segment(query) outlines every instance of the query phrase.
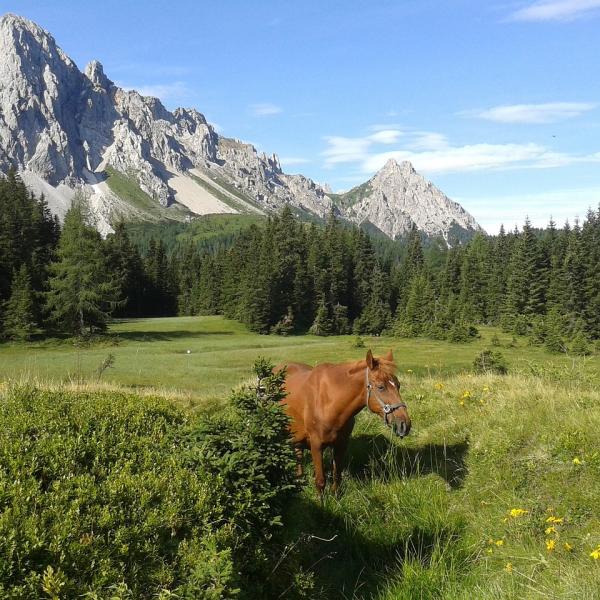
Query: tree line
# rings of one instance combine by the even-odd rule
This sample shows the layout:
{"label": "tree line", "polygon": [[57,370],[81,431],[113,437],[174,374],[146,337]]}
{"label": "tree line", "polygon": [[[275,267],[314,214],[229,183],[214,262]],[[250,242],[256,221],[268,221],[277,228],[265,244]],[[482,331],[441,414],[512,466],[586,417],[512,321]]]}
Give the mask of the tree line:
{"label": "tree line", "polygon": [[44,199],[33,196],[14,172],[0,181],[0,332],[8,338],[27,339],[36,334],[60,332],[81,336],[103,331],[111,317],[221,314],[244,322],[252,331],[285,335],[295,333],[377,335],[383,333],[465,341],[477,335],[477,325],[497,325],[514,334],[529,335],[532,342],[556,351],[572,350],[585,354],[591,341],[600,339],[600,211],[589,211],[584,221],[558,229],[552,221],[545,230],[535,230],[527,220],[521,229],[489,236],[479,232],[467,243],[448,249],[427,241],[414,229],[405,241],[383,243],[360,229],[338,221],[332,213],[324,225],[302,223],[287,207],[261,224],[252,224],[222,243],[207,248],[192,241],[168,247],[160,238],[144,239],[142,251],[124,224],[116,224],[114,233],[104,239],[97,233],[84,200],[75,201],[61,225],[51,216]]}

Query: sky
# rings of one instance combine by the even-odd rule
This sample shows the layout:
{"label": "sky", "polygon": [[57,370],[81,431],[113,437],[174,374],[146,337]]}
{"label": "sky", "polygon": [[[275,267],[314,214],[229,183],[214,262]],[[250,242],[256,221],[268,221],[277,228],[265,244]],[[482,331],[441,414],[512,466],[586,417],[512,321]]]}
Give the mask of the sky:
{"label": "sky", "polygon": [[495,233],[502,222],[508,230],[530,218],[534,225],[544,226],[552,216],[559,225],[579,217],[600,204],[600,0],[389,0],[203,1],[108,0],[76,3],[72,0],[0,0],[0,13],[11,12],[27,17],[51,32],[64,51],[83,69],[91,59],[101,60],[107,75],[118,85],[160,97],[167,107],[197,107],[221,134],[253,143],[259,151],[278,154],[285,171],[305,174],[337,191],[346,190],[370,178],[389,158],[412,161],[416,169],[469,211],[488,232]]}

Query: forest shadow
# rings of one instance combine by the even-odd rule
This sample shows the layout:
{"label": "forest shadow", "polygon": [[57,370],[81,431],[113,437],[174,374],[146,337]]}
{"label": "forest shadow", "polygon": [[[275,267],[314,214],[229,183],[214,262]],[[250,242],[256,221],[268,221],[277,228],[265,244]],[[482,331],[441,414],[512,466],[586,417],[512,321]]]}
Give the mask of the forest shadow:
{"label": "forest shadow", "polygon": [[389,438],[382,434],[371,435],[361,434],[351,438],[347,456],[348,464],[346,470],[348,475],[360,478],[375,478],[387,481],[395,477],[411,478],[431,474],[435,474],[443,478],[451,489],[457,489],[461,487],[468,472],[466,465],[466,457],[469,447],[468,441],[446,444],[427,444],[420,447],[405,447],[391,442]]}
{"label": "forest shadow", "polygon": [[384,537],[375,532],[372,537],[364,534],[344,515],[335,514],[329,507],[327,500],[322,504],[304,497],[295,499],[284,518],[285,533],[282,540],[286,548],[294,547],[296,555],[290,562],[287,568],[295,568],[299,562],[304,569],[313,572],[318,598],[340,599],[371,598],[387,579],[398,577],[400,565],[406,561],[416,561],[428,568],[436,548],[447,546],[460,537],[461,531],[453,526],[425,528],[418,526],[401,530],[391,529]]}
{"label": "forest shadow", "polygon": [[179,330],[159,331],[154,330],[150,331],[124,331],[115,332],[115,336],[121,339],[129,341],[171,341],[186,338],[199,338],[217,335],[235,335],[231,330],[213,331],[202,331],[194,332],[187,330]]}

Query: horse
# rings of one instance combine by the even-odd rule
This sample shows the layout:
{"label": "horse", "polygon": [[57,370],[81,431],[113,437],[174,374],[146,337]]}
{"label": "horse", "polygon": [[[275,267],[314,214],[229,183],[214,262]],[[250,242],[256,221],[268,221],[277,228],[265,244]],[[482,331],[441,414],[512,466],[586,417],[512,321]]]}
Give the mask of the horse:
{"label": "horse", "polygon": [[336,492],[340,485],[345,455],[357,414],[365,407],[382,418],[384,424],[402,439],[410,432],[411,424],[406,405],[401,399],[392,350],[384,358],[375,358],[369,349],[365,360],[338,364],[324,363],[313,368],[303,363],[293,363],[276,367],[276,371],[287,369],[284,387],[287,395],[281,402],[290,418],[290,430],[298,462],[297,473],[299,477],[303,475],[302,462],[304,450],[310,449],[314,466],[315,484],[318,492],[321,497],[326,484],[323,463],[323,450],[327,447],[333,447],[333,476],[332,491]]}

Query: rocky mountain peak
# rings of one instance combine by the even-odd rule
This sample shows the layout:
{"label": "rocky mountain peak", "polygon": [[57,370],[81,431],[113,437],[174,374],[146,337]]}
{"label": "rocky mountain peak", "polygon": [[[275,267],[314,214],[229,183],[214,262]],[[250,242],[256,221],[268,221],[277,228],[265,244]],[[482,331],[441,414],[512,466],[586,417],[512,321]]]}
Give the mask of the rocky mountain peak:
{"label": "rocky mountain peak", "polygon": [[113,85],[112,81],[105,75],[103,67],[101,63],[96,60],[92,60],[86,67],[84,73],[93,85],[101,88],[106,89]]}
{"label": "rocky mountain peak", "polygon": [[389,158],[382,168],[374,175],[373,179],[378,177],[382,178],[386,178],[395,176],[406,177],[416,173],[415,169],[410,161],[402,161],[399,163],[393,158]]}
{"label": "rocky mountain peak", "polygon": [[[333,208],[343,218],[358,224],[369,223],[392,238],[404,234],[414,223],[426,234],[442,235],[450,241],[453,229],[469,232],[479,228],[472,218],[414,170],[411,164],[390,159],[372,179],[346,194],[335,194],[305,176],[285,174],[277,155],[260,153],[250,144],[219,135],[196,109],[167,110],[159,99],[117,87],[106,75],[100,61],[90,61],[83,74],[46,31],[27,19],[8,13],[0,21],[0,172],[16,167],[27,184],[38,194],[44,193],[53,212],[63,216],[74,193],[80,189],[88,196],[100,230],[109,232],[114,215],[142,219],[146,217],[188,219],[200,214],[236,212],[269,213],[289,204],[310,218],[325,218]],[[130,193],[119,195],[125,187]]]}

